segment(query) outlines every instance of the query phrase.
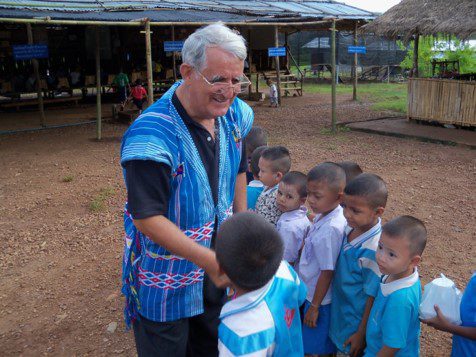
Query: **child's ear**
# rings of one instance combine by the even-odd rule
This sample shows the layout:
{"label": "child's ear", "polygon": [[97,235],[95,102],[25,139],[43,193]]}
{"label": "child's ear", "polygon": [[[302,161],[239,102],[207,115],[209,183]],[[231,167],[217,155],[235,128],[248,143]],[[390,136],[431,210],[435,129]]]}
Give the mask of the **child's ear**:
{"label": "child's ear", "polygon": [[420,264],[421,260],[421,256],[419,255],[415,255],[411,260],[411,264],[415,267],[416,267]]}
{"label": "child's ear", "polygon": [[377,216],[380,217],[382,216],[385,210],[385,209],[386,208],[381,206],[377,208],[376,211],[375,210]]}
{"label": "child's ear", "polygon": [[300,200],[301,205],[304,205],[307,199],[307,196],[303,196],[305,197],[301,197]]}
{"label": "child's ear", "polygon": [[337,195],[337,200],[341,203],[343,199],[344,194],[343,191],[340,191]]}
{"label": "child's ear", "polygon": [[278,171],[277,173],[276,171],[276,176],[279,181],[281,181],[282,177],[284,176],[283,173]]}

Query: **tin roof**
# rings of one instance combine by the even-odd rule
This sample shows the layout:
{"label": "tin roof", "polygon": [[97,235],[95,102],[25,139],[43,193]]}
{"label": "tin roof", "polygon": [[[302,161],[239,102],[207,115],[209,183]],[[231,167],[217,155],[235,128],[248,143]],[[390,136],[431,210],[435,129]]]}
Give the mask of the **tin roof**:
{"label": "tin roof", "polygon": [[173,21],[180,22],[185,21],[189,22],[212,21],[221,20],[225,22],[266,21],[274,22],[289,21],[313,21],[325,18],[358,19],[369,20],[375,17],[373,13],[334,1],[320,0],[296,0],[292,1],[262,0],[243,1],[239,0],[168,0],[164,1],[150,0],[71,0],[67,1],[49,0],[0,0],[1,17],[16,18],[30,18],[47,16],[54,19],[113,21],[129,21],[133,19],[148,17],[151,21],[162,22]]}

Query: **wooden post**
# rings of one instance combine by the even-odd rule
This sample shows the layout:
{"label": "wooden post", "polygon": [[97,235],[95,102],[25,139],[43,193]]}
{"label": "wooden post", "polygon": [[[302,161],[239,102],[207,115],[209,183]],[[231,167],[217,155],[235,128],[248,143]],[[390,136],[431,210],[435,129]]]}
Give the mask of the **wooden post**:
{"label": "wooden post", "polygon": [[336,134],[336,21],[334,20],[332,21],[331,38],[331,59],[332,79],[332,132]]}
{"label": "wooden post", "polygon": [[[40,124],[43,128],[46,126],[45,121],[44,105],[43,101],[43,97],[40,80],[39,69],[39,65],[38,61],[35,57],[33,60],[32,58],[32,63],[34,71],[36,86],[37,91],[38,103],[40,114]],[[28,44],[33,45],[33,33],[31,24],[27,22],[26,26],[27,30]]]}
{"label": "wooden post", "polygon": [[416,78],[419,76],[418,69],[418,60],[419,40],[419,34],[416,34],[414,40],[414,44],[413,63],[413,67],[411,73],[411,77]]}
{"label": "wooden post", "polygon": [[285,35],[285,40],[286,56],[286,65],[288,69],[289,71],[290,69],[290,63],[289,59],[290,59],[288,48],[288,34],[286,30]]}
{"label": "wooden post", "polygon": [[95,45],[96,49],[95,53],[96,57],[96,86],[97,94],[96,92],[97,112],[97,140],[101,140],[102,124],[101,91],[101,81],[100,58],[100,33],[101,27],[97,25],[96,30],[96,41]]}
{"label": "wooden post", "polygon": [[[251,68],[252,64],[251,45],[251,29],[248,29],[248,64],[249,78],[251,81]],[[251,100],[252,94],[252,86],[251,84],[248,88],[248,99]]]}
{"label": "wooden post", "polygon": [[[357,85],[358,81],[357,76],[358,56],[357,53],[354,53],[353,64],[353,101],[357,101]],[[358,25],[358,21],[355,22],[354,33],[354,46],[358,45],[357,31]]]}
{"label": "wooden post", "polygon": [[387,65],[387,82],[389,85],[390,81],[390,65]]}
{"label": "wooden post", "polygon": [[[173,51],[173,70],[174,82],[177,81],[176,64],[176,53],[177,52]],[[175,26],[173,26],[171,27],[172,35],[172,41],[175,41]]]}
{"label": "wooden post", "polygon": [[145,21],[145,29],[146,51],[146,55],[147,77],[147,91],[148,105],[151,106],[154,100],[153,93],[153,88],[152,65],[151,42],[150,20]]}
{"label": "wooden post", "polygon": [[[280,71],[280,65],[279,56],[275,56],[275,63],[277,79],[277,84],[278,100],[278,104],[281,105],[281,90]],[[278,30],[278,26],[275,26],[275,47],[279,47],[279,41]]]}

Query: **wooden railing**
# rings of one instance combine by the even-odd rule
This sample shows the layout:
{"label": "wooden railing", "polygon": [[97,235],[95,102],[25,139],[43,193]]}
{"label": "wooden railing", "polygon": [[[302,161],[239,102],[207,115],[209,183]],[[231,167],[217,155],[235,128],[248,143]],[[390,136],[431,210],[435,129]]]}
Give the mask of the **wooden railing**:
{"label": "wooden railing", "polygon": [[445,124],[452,124],[460,126],[476,126],[476,82],[472,81],[463,81],[447,79],[417,78],[410,78],[408,84],[408,100],[407,98],[408,118],[411,119],[429,121],[436,121]]}

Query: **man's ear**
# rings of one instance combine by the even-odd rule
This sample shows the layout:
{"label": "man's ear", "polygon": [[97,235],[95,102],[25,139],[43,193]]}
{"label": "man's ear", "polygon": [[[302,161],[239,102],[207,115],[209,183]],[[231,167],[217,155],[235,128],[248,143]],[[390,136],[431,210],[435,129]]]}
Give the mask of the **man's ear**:
{"label": "man's ear", "polygon": [[180,66],[180,71],[181,75],[184,80],[189,80],[193,73],[193,67],[188,64],[184,63],[183,62]]}
{"label": "man's ear", "polygon": [[385,210],[385,209],[386,208],[381,206],[377,208],[376,211],[375,210],[377,216],[380,217],[382,216]]}

